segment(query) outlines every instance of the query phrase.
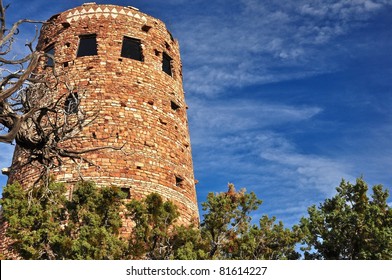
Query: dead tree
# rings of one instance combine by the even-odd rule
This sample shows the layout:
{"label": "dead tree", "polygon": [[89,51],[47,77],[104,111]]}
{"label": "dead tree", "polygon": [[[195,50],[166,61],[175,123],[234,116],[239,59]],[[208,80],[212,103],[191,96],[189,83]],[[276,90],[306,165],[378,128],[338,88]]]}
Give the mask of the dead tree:
{"label": "dead tree", "polygon": [[7,8],[3,6],[2,0],[0,0],[0,69],[1,73],[0,98],[0,128],[3,132],[0,136],[0,141],[6,143],[11,143],[18,138],[18,134],[21,129],[22,124],[35,113],[36,108],[28,111],[21,106],[23,90],[26,86],[39,82],[32,75],[33,71],[37,68],[40,58],[44,55],[37,51],[32,51],[32,46],[33,40],[25,44],[29,48],[29,53],[20,57],[16,56],[13,48],[15,41],[15,36],[18,34],[20,25],[27,23],[38,23],[34,21],[23,19],[16,22],[9,28],[7,28],[6,17],[5,13]]}
{"label": "dead tree", "polygon": [[[37,164],[42,166],[42,177],[54,168],[61,166],[64,158],[80,162],[86,162],[91,165],[96,165],[87,159],[83,155],[90,152],[102,149],[119,149],[123,147],[99,147],[83,150],[76,150],[66,147],[70,140],[77,138],[79,133],[96,119],[99,109],[92,112],[85,112],[80,105],[81,100],[80,95],[74,94],[75,90],[71,85],[70,79],[65,72],[58,71],[54,57],[44,51],[33,49],[33,43],[37,40],[38,28],[36,27],[36,36],[30,41],[26,43],[27,54],[21,56],[14,51],[14,44],[20,25],[33,23],[40,24],[51,24],[46,22],[23,19],[8,27],[6,20],[6,11],[8,7],[3,5],[2,0],[0,0],[0,69],[1,73],[0,98],[0,143],[18,144],[18,147],[25,150],[29,159],[23,164]],[[48,71],[40,71],[40,62],[51,59],[54,65]],[[61,95],[58,90],[60,83],[62,89],[67,88]],[[83,91],[78,89],[79,93]]]}

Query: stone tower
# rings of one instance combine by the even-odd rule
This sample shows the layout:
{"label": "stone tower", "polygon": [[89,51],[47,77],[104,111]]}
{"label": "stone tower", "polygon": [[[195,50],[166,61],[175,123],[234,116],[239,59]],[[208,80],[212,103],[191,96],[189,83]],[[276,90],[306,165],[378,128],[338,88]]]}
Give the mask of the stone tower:
{"label": "stone tower", "polygon": [[[55,56],[55,63],[49,59],[43,63],[45,67],[54,67],[65,72],[74,90],[73,96],[77,95],[80,99],[80,109],[98,111],[97,118],[89,126],[85,127],[77,141],[70,142],[73,148],[80,150],[103,146],[124,147],[120,150],[106,149],[88,153],[84,156],[100,168],[83,163],[79,164],[66,160],[61,168],[53,172],[57,180],[72,183],[78,180],[81,173],[84,179],[91,180],[102,186],[114,185],[120,187],[131,198],[140,198],[152,192],[157,192],[165,199],[173,201],[179,207],[181,223],[188,223],[198,218],[198,211],[188,126],[182,81],[182,68],[178,43],[166,28],[163,22],[141,12],[137,8],[87,3],[54,16],[42,28],[37,48]],[[36,170],[30,166],[22,166],[24,159],[22,150],[17,147],[14,154],[13,164],[10,171],[9,182],[18,181],[27,187],[37,178]],[[65,109],[71,116],[76,109],[70,95],[65,102]],[[64,94],[67,89],[60,86],[56,94]]]}

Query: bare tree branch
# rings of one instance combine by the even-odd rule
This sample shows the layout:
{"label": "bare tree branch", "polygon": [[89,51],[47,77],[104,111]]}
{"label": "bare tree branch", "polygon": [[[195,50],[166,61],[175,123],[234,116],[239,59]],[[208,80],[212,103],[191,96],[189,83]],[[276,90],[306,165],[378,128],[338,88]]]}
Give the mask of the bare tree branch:
{"label": "bare tree branch", "polygon": [[[33,49],[33,44],[37,39],[38,29],[33,39],[26,43],[27,50],[25,55],[14,53],[13,45],[18,34],[18,29],[22,24],[29,23],[51,24],[49,22],[21,19],[13,24],[7,30],[6,15],[6,8],[0,0],[0,71],[1,75],[0,86],[0,142],[10,144],[15,143],[23,152],[25,159],[21,166],[36,166],[41,172],[41,178],[47,177],[50,171],[63,165],[65,159],[69,159],[75,162],[86,163],[90,166],[98,166],[93,162],[86,158],[86,154],[105,149],[122,150],[124,146],[120,143],[118,147],[106,146],[78,150],[74,149],[72,143],[81,139],[88,141],[87,136],[81,133],[83,129],[92,124],[99,117],[100,108],[86,109],[82,101],[82,97],[85,91],[74,86],[77,77],[70,77],[68,73],[63,71],[57,64],[54,56],[42,50]],[[47,58],[54,62],[50,67],[42,67]]]}

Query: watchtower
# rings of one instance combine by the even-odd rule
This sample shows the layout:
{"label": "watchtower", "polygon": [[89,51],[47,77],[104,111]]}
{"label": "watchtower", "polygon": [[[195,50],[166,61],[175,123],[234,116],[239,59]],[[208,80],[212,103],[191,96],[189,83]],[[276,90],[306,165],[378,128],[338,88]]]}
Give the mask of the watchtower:
{"label": "watchtower", "polygon": [[[180,222],[187,223],[198,217],[198,213],[190,141],[182,80],[182,67],[178,43],[167,29],[163,22],[144,13],[133,7],[124,7],[112,5],[98,5],[94,3],[86,3],[79,7],[74,8],[53,16],[42,28],[38,44],[38,48],[54,56],[54,61],[47,59],[41,67],[54,67],[64,72],[74,90],[65,100],[64,108],[69,115],[76,113],[79,107],[85,111],[97,111],[96,120],[82,130],[77,141],[72,140],[71,145],[75,150],[90,149],[97,147],[122,147],[122,150],[102,149],[85,154],[86,158],[98,166],[92,166],[88,164],[65,161],[61,168],[52,172],[57,180],[72,183],[78,180],[81,173],[86,180],[91,180],[102,186],[116,185],[126,192],[129,198],[140,198],[155,191],[165,199],[173,201],[178,207],[181,214]],[[20,165],[24,159],[23,150],[16,148],[9,177],[9,181],[17,181],[27,186],[36,180],[38,175],[33,167]],[[68,89],[59,85],[56,94],[64,94]],[[79,104],[74,103],[75,97],[81,100]]]}

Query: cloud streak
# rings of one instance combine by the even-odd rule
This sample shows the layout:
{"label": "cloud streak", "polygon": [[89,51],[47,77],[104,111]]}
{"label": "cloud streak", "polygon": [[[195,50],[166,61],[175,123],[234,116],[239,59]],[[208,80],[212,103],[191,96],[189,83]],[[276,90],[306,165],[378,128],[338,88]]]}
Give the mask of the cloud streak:
{"label": "cloud streak", "polygon": [[190,114],[192,137],[192,144],[197,159],[203,159],[202,170],[209,170],[225,176],[238,178],[242,181],[255,184],[260,183],[259,188],[266,184],[279,185],[283,187],[315,191],[323,195],[329,195],[333,193],[337,183],[344,177],[351,178],[347,171],[348,165],[335,159],[311,154],[301,153],[294,142],[290,139],[288,133],[280,133],[275,131],[279,126],[286,127],[296,127],[313,120],[322,112],[322,108],[299,106],[293,106],[260,102],[230,100],[229,102],[209,103],[207,107],[196,103]]}
{"label": "cloud streak", "polygon": [[[342,66],[332,58],[339,54],[344,55],[347,50],[336,39],[340,38],[354,29],[367,24],[368,19],[383,8],[392,4],[387,1],[375,1],[363,0],[341,1],[269,1],[241,0],[237,6],[236,13],[226,15],[218,12],[195,16],[191,20],[185,17],[179,20],[174,31],[180,37],[185,67],[185,84],[186,90],[196,94],[211,96],[221,93],[227,88],[248,86],[254,84],[263,84],[307,77],[338,70]],[[219,10],[218,4],[215,10]],[[228,5],[233,3],[229,1]]]}
{"label": "cloud streak", "polygon": [[238,135],[244,131],[249,131],[296,122],[307,120],[320,113],[323,109],[316,107],[308,107],[302,106],[298,107],[287,105],[270,103],[243,98],[243,99],[234,98],[226,101],[220,100],[203,101],[191,99],[192,107],[190,114],[190,119],[193,125],[192,129],[197,131],[195,134],[195,139],[202,134],[210,132],[218,136],[222,134],[229,134]]}

